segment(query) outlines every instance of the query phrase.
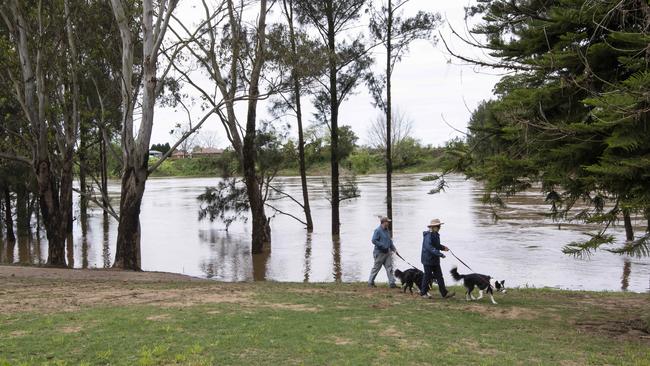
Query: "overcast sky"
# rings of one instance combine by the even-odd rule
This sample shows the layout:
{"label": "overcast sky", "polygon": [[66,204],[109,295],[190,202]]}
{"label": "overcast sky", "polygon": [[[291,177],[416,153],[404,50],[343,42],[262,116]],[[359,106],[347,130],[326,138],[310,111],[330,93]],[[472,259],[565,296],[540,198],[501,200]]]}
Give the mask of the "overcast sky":
{"label": "overcast sky", "polygon": [[[447,53],[442,42],[435,45],[430,41],[423,40],[412,43],[410,51],[396,67],[393,76],[393,105],[408,116],[413,122],[413,135],[423,143],[438,146],[443,144],[450,139],[462,135],[454,129],[464,131],[472,110],[483,100],[492,98],[492,88],[500,77],[497,71],[464,64]],[[368,129],[370,123],[380,112],[371,105],[371,98],[364,83],[356,88],[355,93],[343,103],[340,110],[340,125],[350,125],[359,137],[362,144],[367,143]],[[415,14],[419,9],[440,13],[444,22],[448,23],[461,33],[467,33],[467,25],[464,19],[464,9],[471,1],[447,1],[411,0],[404,9],[404,16]],[[155,113],[155,120],[152,137],[152,143],[173,143],[173,137],[169,133],[175,124],[187,121],[186,114],[171,109],[158,107]],[[455,52],[474,57],[486,58],[482,53],[452,36],[449,26],[445,23],[439,30]],[[196,0],[181,2],[183,6],[177,10],[177,14],[187,23],[199,23],[202,13],[197,11]],[[208,134],[216,136],[219,147],[227,147],[228,143],[221,125],[215,116],[204,124],[203,130],[208,130]],[[268,118],[265,103],[260,103],[258,110],[259,119]],[[307,108],[304,115],[309,125],[312,121],[311,108]],[[365,31],[368,21],[362,18],[357,29]],[[196,121],[201,117],[199,109],[193,108],[193,117]],[[241,109],[240,120],[245,120],[245,109]],[[294,128],[293,135],[296,136],[294,120],[287,120]],[[303,103],[310,107],[309,98],[303,98]],[[376,57],[383,59],[381,52],[377,52]]]}

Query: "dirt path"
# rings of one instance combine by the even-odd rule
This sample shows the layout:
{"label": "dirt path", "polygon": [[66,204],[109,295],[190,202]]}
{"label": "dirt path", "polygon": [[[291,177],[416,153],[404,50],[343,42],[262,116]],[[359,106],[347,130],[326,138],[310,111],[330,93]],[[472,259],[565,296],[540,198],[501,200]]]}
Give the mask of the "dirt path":
{"label": "dirt path", "polygon": [[231,302],[244,303],[250,298],[251,294],[244,284],[228,284],[176,274],[159,272],[134,272],[114,270],[77,270],[35,267],[0,266],[0,308],[4,313],[27,312],[45,312],[74,311],[84,308],[100,306],[138,305],[187,306],[205,303]]}
{"label": "dirt path", "polygon": [[17,266],[12,266],[0,265],[0,280],[12,277],[19,278],[61,280],[67,281],[73,280],[108,281],[126,281],[149,282],[185,282],[208,281],[204,279],[179,274],[163,272],[137,272],[107,269],[71,269]]}

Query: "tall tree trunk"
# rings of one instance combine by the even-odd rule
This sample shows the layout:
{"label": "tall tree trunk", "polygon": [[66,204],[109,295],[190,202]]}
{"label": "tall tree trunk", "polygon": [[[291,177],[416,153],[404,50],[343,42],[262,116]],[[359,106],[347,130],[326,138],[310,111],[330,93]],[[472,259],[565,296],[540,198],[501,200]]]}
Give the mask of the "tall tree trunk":
{"label": "tall tree trunk", "polygon": [[256,151],[255,147],[256,131],[256,117],[257,103],[259,96],[259,79],[261,75],[261,70],[265,60],[264,50],[265,38],[265,34],[266,0],[261,0],[260,11],[260,17],[258,27],[258,42],[256,46],[256,58],[250,78],[248,108],[247,113],[246,132],[243,143],[243,167],[252,218],[252,254],[262,253],[265,245],[270,243],[270,227],[264,209],[264,202],[261,190],[261,186],[256,173]]}
{"label": "tall tree trunk", "polygon": [[88,160],[86,154],[87,154],[88,134],[88,129],[82,126],[80,129],[80,137],[78,154],[79,164],[79,188],[81,192],[80,199],[80,217],[84,218],[87,217],[88,197],[88,188],[86,178],[87,178]]}
{"label": "tall tree trunk", "polygon": [[[296,116],[298,127],[298,144],[299,166],[303,198],[303,206],[307,227],[307,232],[313,232],[313,224],[309,200],[309,196],[307,182],[304,146],[304,139],[302,115],[301,96],[300,80],[296,69],[298,65],[294,64],[292,71],[293,88],[296,110]],[[289,33],[292,55],[297,56],[297,48],[293,20],[293,1],[288,1],[288,8],[286,0],[284,2],[289,28]]]}
{"label": "tall tree trunk", "polygon": [[625,209],[623,211],[624,224],[626,235],[626,240],[629,241],[633,241],[634,239],[634,233],[632,224],[629,210]]}
{"label": "tall tree trunk", "polygon": [[[105,135],[102,128],[100,139],[99,151],[100,155],[100,191],[102,195],[102,203],[103,207],[108,207],[108,203],[106,198],[108,197],[108,190],[107,186],[108,182],[108,177],[107,154],[107,142],[105,139]],[[103,209],[104,216],[107,216],[109,214]]]}
{"label": "tall tree trunk", "polygon": [[304,146],[305,145],[302,120],[302,115],[299,84],[297,79],[294,79],[294,88],[296,92],[297,123],[298,125],[298,143],[299,165],[303,198],[303,208],[305,215],[307,227],[307,232],[313,232],[313,222],[311,212],[307,182],[306,166]]}
{"label": "tall tree trunk", "polygon": [[334,11],[332,1],[328,1],[330,9],[327,14],[328,28],[327,32],[329,56],[328,58],[330,103],[331,155],[330,164],[331,162],[331,204],[332,208],[331,217],[331,231],[334,236],[340,233],[340,219],[339,208],[340,204],[339,193],[339,162],[338,139],[338,116],[339,106],[337,84],[337,61],[335,37]]}
{"label": "tall tree trunk", "polygon": [[72,164],[73,158],[73,150],[71,146],[67,152],[66,151],[62,167],[60,185],[60,206],[63,217],[63,223],[64,227],[63,229],[66,237],[73,232],[73,168]]}
{"label": "tall tree trunk", "polygon": [[68,233],[66,239],[66,247],[67,257],[68,263],[67,263],[69,268],[74,268],[74,240],[73,235],[72,233]]}
{"label": "tall tree trunk", "polygon": [[10,192],[8,187],[5,187],[4,192],[5,219],[6,237],[7,241],[15,242],[16,238],[14,234],[13,221],[12,214],[11,201],[11,197]]}
{"label": "tall tree trunk", "polygon": [[[387,216],[392,220],[392,136],[391,132],[392,112],[391,85],[392,70],[391,66],[392,54],[392,43],[391,45],[393,13],[392,12],[392,0],[388,0],[388,18],[386,44],[386,48],[387,52],[386,57],[386,85],[387,89],[386,116],[386,192]],[[391,221],[389,225],[389,229],[392,237],[393,229],[393,222]]]}
{"label": "tall tree trunk", "polygon": [[18,237],[26,237],[30,236],[31,232],[30,227],[30,217],[29,192],[25,186],[19,183],[16,190],[16,224]]}
{"label": "tall tree trunk", "polygon": [[4,213],[3,200],[4,199],[0,199],[0,240],[2,237],[2,232],[4,232],[4,219],[1,217],[5,217],[2,214]]}
{"label": "tall tree trunk", "polygon": [[121,191],[120,210],[117,241],[115,259],[113,267],[118,268],[134,270],[140,270],[140,222],[139,218],[142,199],[144,193],[146,180],[146,164],[144,169],[135,169],[131,167],[126,167],[122,179]]}
{"label": "tall tree trunk", "polygon": [[64,223],[65,217],[62,212],[59,200],[56,194],[54,178],[50,169],[50,162],[46,160],[38,162],[37,178],[39,185],[39,198],[41,213],[45,227],[48,241],[48,257],[47,264],[53,266],[66,267],[65,253],[66,223]]}

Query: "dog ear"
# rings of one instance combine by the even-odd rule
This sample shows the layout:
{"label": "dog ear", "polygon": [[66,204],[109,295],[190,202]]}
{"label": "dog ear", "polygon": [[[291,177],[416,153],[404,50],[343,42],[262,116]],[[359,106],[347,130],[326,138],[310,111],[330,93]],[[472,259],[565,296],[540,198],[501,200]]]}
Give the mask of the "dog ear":
{"label": "dog ear", "polygon": [[505,280],[502,280],[501,282],[501,286],[504,286]]}

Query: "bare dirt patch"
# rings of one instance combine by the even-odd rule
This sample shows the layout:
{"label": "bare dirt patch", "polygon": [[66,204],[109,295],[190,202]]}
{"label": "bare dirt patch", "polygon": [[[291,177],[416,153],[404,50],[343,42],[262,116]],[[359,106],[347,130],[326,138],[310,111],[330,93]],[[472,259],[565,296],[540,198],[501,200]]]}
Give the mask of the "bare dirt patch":
{"label": "bare dirt patch", "polygon": [[81,327],[75,326],[67,326],[69,327],[64,327],[60,329],[61,332],[66,334],[77,333],[81,331],[82,329]]}
{"label": "bare dirt patch", "polygon": [[20,337],[24,336],[28,334],[26,331],[13,331],[9,333],[10,338],[11,337]]}
{"label": "bare dirt patch", "polygon": [[467,310],[478,313],[484,316],[496,319],[516,319],[531,320],[539,317],[540,313],[535,310],[527,308],[514,306],[509,307],[505,307],[489,306],[491,305],[484,306],[476,304],[471,304],[466,307]]}
{"label": "bare dirt patch", "polygon": [[147,320],[154,321],[162,321],[167,320],[171,317],[170,316],[169,314],[161,314],[157,315],[153,315],[146,318]]}
{"label": "bare dirt patch", "polygon": [[[632,297],[620,296],[611,297],[595,296],[591,294],[582,294],[578,293],[572,297],[578,304],[591,306],[617,312],[621,309],[638,310],[645,310],[650,308],[650,296],[644,297]],[[574,307],[576,303],[568,303],[569,306]]]}
{"label": "bare dirt patch", "polygon": [[379,335],[385,337],[395,338],[399,338],[406,337],[404,333],[393,326],[389,326],[381,331],[380,331]]}
{"label": "bare dirt patch", "polygon": [[[244,290],[244,286],[237,284],[226,284],[200,280],[196,281],[189,277],[170,274],[156,273],[57,269],[32,267],[0,266],[0,290],[4,293],[0,298],[0,307],[4,313],[31,312],[40,312],[45,313],[74,311],[84,308],[101,306],[150,305],[165,307],[182,307],[202,304],[223,303],[247,303],[251,301],[252,292]],[[191,282],[180,286],[173,284],[179,282]]]}
{"label": "bare dirt patch", "polygon": [[595,334],[601,335],[609,338],[613,338],[626,341],[633,340],[641,341],[650,344],[650,326],[647,322],[640,318],[632,318],[634,319],[620,320],[586,320],[576,321],[575,325],[580,333]]}
{"label": "bare dirt patch", "polygon": [[480,345],[476,340],[472,339],[463,339],[459,342],[463,347],[463,348],[473,353],[478,354],[484,356],[498,356],[501,352],[493,348],[485,347]]}
{"label": "bare dirt patch", "polygon": [[332,340],[335,345],[339,345],[340,346],[345,345],[349,345],[354,343],[353,341],[347,338],[335,336]]}
{"label": "bare dirt patch", "polygon": [[141,272],[127,271],[112,269],[72,269],[22,266],[4,265],[0,265],[0,278],[5,277],[11,277],[41,279],[76,280],[118,281],[151,282],[204,282],[209,281],[204,279],[179,274],[163,272]]}

